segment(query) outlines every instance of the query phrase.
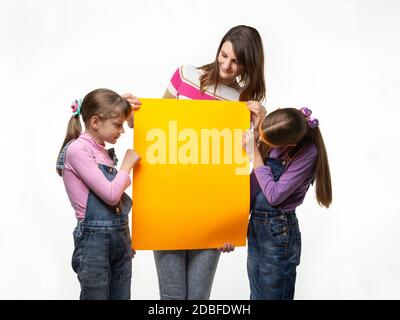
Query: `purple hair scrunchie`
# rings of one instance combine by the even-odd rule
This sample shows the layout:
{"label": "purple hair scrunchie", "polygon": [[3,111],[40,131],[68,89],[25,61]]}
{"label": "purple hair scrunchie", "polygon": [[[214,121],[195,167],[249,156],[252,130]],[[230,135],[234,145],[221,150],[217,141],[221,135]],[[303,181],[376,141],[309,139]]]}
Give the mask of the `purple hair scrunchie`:
{"label": "purple hair scrunchie", "polygon": [[303,113],[307,120],[308,124],[309,127],[313,129],[319,126],[319,122],[317,118],[315,118],[311,117],[312,111],[312,110],[306,107],[303,107],[299,110]]}

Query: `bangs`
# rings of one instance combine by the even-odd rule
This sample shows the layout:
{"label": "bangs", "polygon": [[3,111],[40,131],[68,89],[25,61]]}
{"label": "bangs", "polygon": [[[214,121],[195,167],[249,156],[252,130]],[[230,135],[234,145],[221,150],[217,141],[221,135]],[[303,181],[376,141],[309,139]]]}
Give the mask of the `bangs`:
{"label": "bangs", "polygon": [[115,109],[113,111],[104,113],[100,115],[98,116],[103,119],[108,118],[122,118],[126,119],[128,118],[130,114],[132,109],[130,104],[126,99],[122,99],[120,100],[115,102],[116,106],[112,106],[111,109]]}

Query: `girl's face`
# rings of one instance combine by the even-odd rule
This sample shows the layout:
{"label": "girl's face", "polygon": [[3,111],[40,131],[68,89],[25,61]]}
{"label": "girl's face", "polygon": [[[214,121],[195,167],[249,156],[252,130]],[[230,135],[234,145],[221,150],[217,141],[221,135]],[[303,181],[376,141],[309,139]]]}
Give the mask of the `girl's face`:
{"label": "girl's face", "polygon": [[239,67],[236,56],[234,52],[232,43],[229,41],[224,42],[218,55],[219,73],[220,78],[222,79],[222,83],[227,84],[232,83],[235,79],[239,73]]}
{"label": "girl's face", "polygon": [[111,144],[115,144],[120,136],[124,131],[123,125],[126,119],[124,117],[120,117],[118,118],[112,118],[100,120],[99,119],[97,132],[99,140],[103,142],[107,142]]}

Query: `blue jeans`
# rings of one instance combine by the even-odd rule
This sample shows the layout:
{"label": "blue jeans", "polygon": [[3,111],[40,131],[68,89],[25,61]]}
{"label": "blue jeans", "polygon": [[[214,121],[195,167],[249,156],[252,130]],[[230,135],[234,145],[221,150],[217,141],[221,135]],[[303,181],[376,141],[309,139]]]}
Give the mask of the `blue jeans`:
{"label": "blue jeans", "polygon": [[296,276],[296,267],[300,264],[301,244],[301,237],[297,218],[295,213],[253,211],[251,217],[248,228],[248,252],[247,267],[251,293],[250,300],[292,300],[294,296]]}
{"label": "blue jeans", "polygon": [[154,251],[154,255],[157,269],[160,293],[160,300],[208,300],[210,296],[212,285],[220,255],[220,251],[213,249],[206,249],[204,250],[176,250]]}
{"label": "blue jeans", "polygon": [[75,247],[72,258],[72,268],[78,274],[78,278],[81,285],[81,289],[80,300],[129,300],[131,291],[132,261],[132,256],[130,247],[131,239],[128,224],[110,228],[104,227],[100,230],[97,228],[84,227],[79,222],[73,233],[74,237]]}

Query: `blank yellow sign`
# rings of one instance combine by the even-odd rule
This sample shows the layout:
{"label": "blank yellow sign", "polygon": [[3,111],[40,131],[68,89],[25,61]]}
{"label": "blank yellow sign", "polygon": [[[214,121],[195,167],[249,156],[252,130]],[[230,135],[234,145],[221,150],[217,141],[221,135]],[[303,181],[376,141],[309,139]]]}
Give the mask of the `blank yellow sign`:
{"label": "blank yellow sign", "polygon": [[135,112],[134,148],[142,158],[140,163],[134,170],[133,181],[132,236],[132,247],[137,250],[161,250],[218,248],[228,241],[240,247],[245,245],[249,210],[249,161],[241,147],[242,133],[249,128],[250,114],[244,102],[162,99],[141,99],[141,109]]}

